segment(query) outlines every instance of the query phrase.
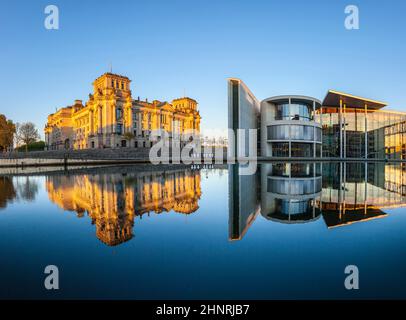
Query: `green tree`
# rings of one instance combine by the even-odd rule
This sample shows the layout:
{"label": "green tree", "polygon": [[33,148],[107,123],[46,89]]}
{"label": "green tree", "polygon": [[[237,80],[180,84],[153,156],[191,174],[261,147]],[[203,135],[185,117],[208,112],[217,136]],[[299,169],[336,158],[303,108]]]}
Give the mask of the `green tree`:
{"label": "green tree", "polygon": [[16,128],[12,121],[7,119],[4,115],[0,114],[0,150],[6,150],[13,145],[14,135],[16,131]]}
{"label": "green tree", "polygon": [[128,141],[129,142],[130,140],[135,138],[135,135],[134,134],[130,132],[127,132],[123,134],[124,139]]}

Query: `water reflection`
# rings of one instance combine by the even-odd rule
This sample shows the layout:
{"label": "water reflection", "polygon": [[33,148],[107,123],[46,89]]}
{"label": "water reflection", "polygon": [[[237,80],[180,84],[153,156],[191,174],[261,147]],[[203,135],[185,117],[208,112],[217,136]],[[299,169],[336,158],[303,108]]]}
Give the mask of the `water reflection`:
{"label": "water reflection", "polygon": [[17,191],[17,199],[26,201],[31,202],[35,201],[39,188],[37,181],[32,178],[33,177],[27,176],[23,176],[25,177],[19,177],[15,179],[15,183],[14,183],[16,191]]}
{"label": "water reflection", "polygon": [[28,176],[18,177],[4,176],[0,176],[0,209],[5,209],[8,203],[11,203],[15,200],[33,202],[38,194],[39,187],[37,182],[33,178]]}
{"label": "water reflection", "polygon": [[316,201],[320,199],[322,182],[321,169],[321,163],[310,163],[298,164],[285,163],[281,164],[265,164],[261,165],[261,195],[261,215],[267,219],[287,223],[294,223],[307,222],[316,219],[320,216],[320,210],[316,205]]}
{"label": "water reflection", "polygon": [[199,208],[198,203],[201,195],[200,180],[200,172],[188,169],[161,169],[150,167],[150,171],[138,171],[126,168],[120,172],[89,173],[74,175],[55,175],[46,177],[46,188],[50,200],[64,210],[76,212],[78,217],[89,216],[96,227],[96,235],[104,244],[111,246],[117,245],[129,240],[133,237],[133,227],[135,218],[141,218],[144,214],[168,212],[172,211],[176,213],[187,214],[193,213]]}
{"label": "water reflection", "polygon": [[230,202],[229,213],[229,240],[238,240],[242,238],[259,214],[267,220],[282,223],[308,223],[316,220],[322,216],[327,229],[383,217],[387,215],[382,209],[406,205],[406,175],[405,164],[366,163],[267,163],[260,165],[260,169],[254,176],[239,176],[238,172],[241,168],[237,166],[229,166],[229,173],[230,184],[229,193]]}
{"label": "water reflection", "polygon": [[[406,164],[364,163],[318,163],[262,163],[255,175],[239,175],[241,167],[231,164],[228,169],[229,185],[229,240],[241,240],[257,218],[268,220],[272,223],[294,224],[299,223],[311,223],[321,218],[328,229],[387,216],[384,209],[406,205]],[[87,216],[95,226],[97,238],[107,245],[112,246],[126,242],[134,236],[134,220],[153,213],[171,212],[189,215],[198,210],[201,193],[201,172],[184,166],[135,166],[131,167],[110,167],[64,171],[45,176],[45,187],[49,200],[64,210],[74,212],[79,218]],[[21,176],[0,176],[0,209],[6,208],[7,204],[15,200],[34,201],[39,191],[38,180],[34,176],[25,175]]]}
{"label": "water reflection", "polygon": [[16,191],[12,182],[12,179],[9,177],[0,177],[0,209],[3,209],[7,207],[7,203],[13,200],[16,196]]}

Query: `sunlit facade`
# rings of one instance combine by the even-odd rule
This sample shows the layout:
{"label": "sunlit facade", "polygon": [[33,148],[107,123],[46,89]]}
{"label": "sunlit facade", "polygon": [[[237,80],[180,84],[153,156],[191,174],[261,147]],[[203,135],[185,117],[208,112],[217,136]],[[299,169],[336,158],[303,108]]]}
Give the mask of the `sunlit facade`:
{"label": "sunlit facade", "polygon": [[128,147],[138,148],[149,147],[159,139],[156,137],[152,138],[151,131],[162,129],[168,132],[170,143],[176,146],[182,146],[187,142],[190,136],[198,137],[200,132],[200,114],[198,110],[196,100],[186,97],[175,99],[171,103],[155,100],[150,102],[132,98],[130,87],[130,79],[124,76],[110,73],[105,73],[93,82],[93,94],[89,94],[89,99],[84,106],[81,100],[76,100],[72,106],[62,108],[49,116],[44,130],[47,150],[82,149]]}
{"label": "sunlit facade", "polygon": [[136,217],[141,219],[143,215],[153,213],[174,212],[189,215],[196,211],[199,207],[198,202],[201,196],[200,177],[200,171],[186,169],[158,170],[147,172],[135,172],[124,175],[117,173],[74,175],[61,175],[47,176],[46,187],[49,199],[64,210],[76,212],[79,217],[89,216],[96,227],[96,237],[109,246],[117,245],[132,238],[134,221]]}
{"label": "sunlit facade", "polygon": [[387,110],[382,110],[387,105],[385,103],[355,96],[330,90],[323,101],[323,108],[318,112],[317,119],[321,124],[323,129],[323,156],[325,157],[387,159],[406,159],[406,113]]}
{"label": "sunlit facade", "polygon": [[[252,152],[252,143],[249,147],[248,129],[258,130],[256,155],[267,158],[327,158],[390,159],[406,159],[406,113],[393,111],[385,110],[386,103],[341,92],[330,89],[322,102],[314,98],[302,96],[279,96],[267,99],[259,102],[248,88],[241,80],[233,78],[228,80],[229,92],[229,128],[233,130],[236,136],[231,146],[235,155],[239,145]],[[238,129],[246,130],[245,141],[241,144],[241,138],[236,134]]]}

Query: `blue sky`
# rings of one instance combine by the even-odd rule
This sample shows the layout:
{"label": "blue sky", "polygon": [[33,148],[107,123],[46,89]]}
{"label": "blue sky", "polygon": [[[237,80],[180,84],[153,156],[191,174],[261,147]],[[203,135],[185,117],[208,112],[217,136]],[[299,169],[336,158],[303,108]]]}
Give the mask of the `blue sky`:
{"label": "blue sky", "polygon": [[[388,102],[391,108],[406,111],[406,18],[406,2],[401,0],[319,1],[313,0],[255,1],[229,0],[103,1],[79,0],[63,1],[10,1],[0,0],[0,112],[17,122],[32,121],[42,130],[48,114],[60,107],[71,104],[75,98],[86,101],[92,90],[91,82],[113,64],[113,72],[125,75],[132,79],[133,96],[151,99],[170,100],[185,94],[198,100],[204,128],[227,128],[227,101],[226,78],[238,77],[245,81],[259,99],[281,94],[303,94],[322,99],[329,88]],[[358,5],[360,13],[360,29],[349,31],[344,28],[344,7],[349,4]],[[44,29],[44,7],[49,4],[58,5],[60,13],[60,30]]]}

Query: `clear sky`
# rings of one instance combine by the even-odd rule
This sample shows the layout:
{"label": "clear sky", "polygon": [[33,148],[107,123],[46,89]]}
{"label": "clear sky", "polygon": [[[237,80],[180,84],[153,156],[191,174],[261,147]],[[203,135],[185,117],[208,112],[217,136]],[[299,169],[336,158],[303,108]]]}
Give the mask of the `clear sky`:
{"label": "clear sky", "polygon": [[[226,78],[231,77],[241,78],[259,99],[282,94],[303,94],[322,99],[329,88],[388,102],[391,108],[406,111],[406,0],[345,0],[316,1],[290,0],[245,1],[241,0],[196,0],[128,1],[54,0],[42,1],[0,0],[0,112],[16,122],[33,121],[42,130],[48,114],[60,107],[72,104],[74,99],[86,100],[92,91],[92,81],[113,66],[113,72],[128,76],[132,81],[133,97],[164,100],[170,100],[185,94],[198,100],[204,128],[227,128],[227,93]],[[60,17],[60,30],[47,30],[44,26],[44,7],[49,4],[58,5]],[[344,8],[350,4],[358,5],[360,15],[360,30],[350,30],[344,28]]]}

